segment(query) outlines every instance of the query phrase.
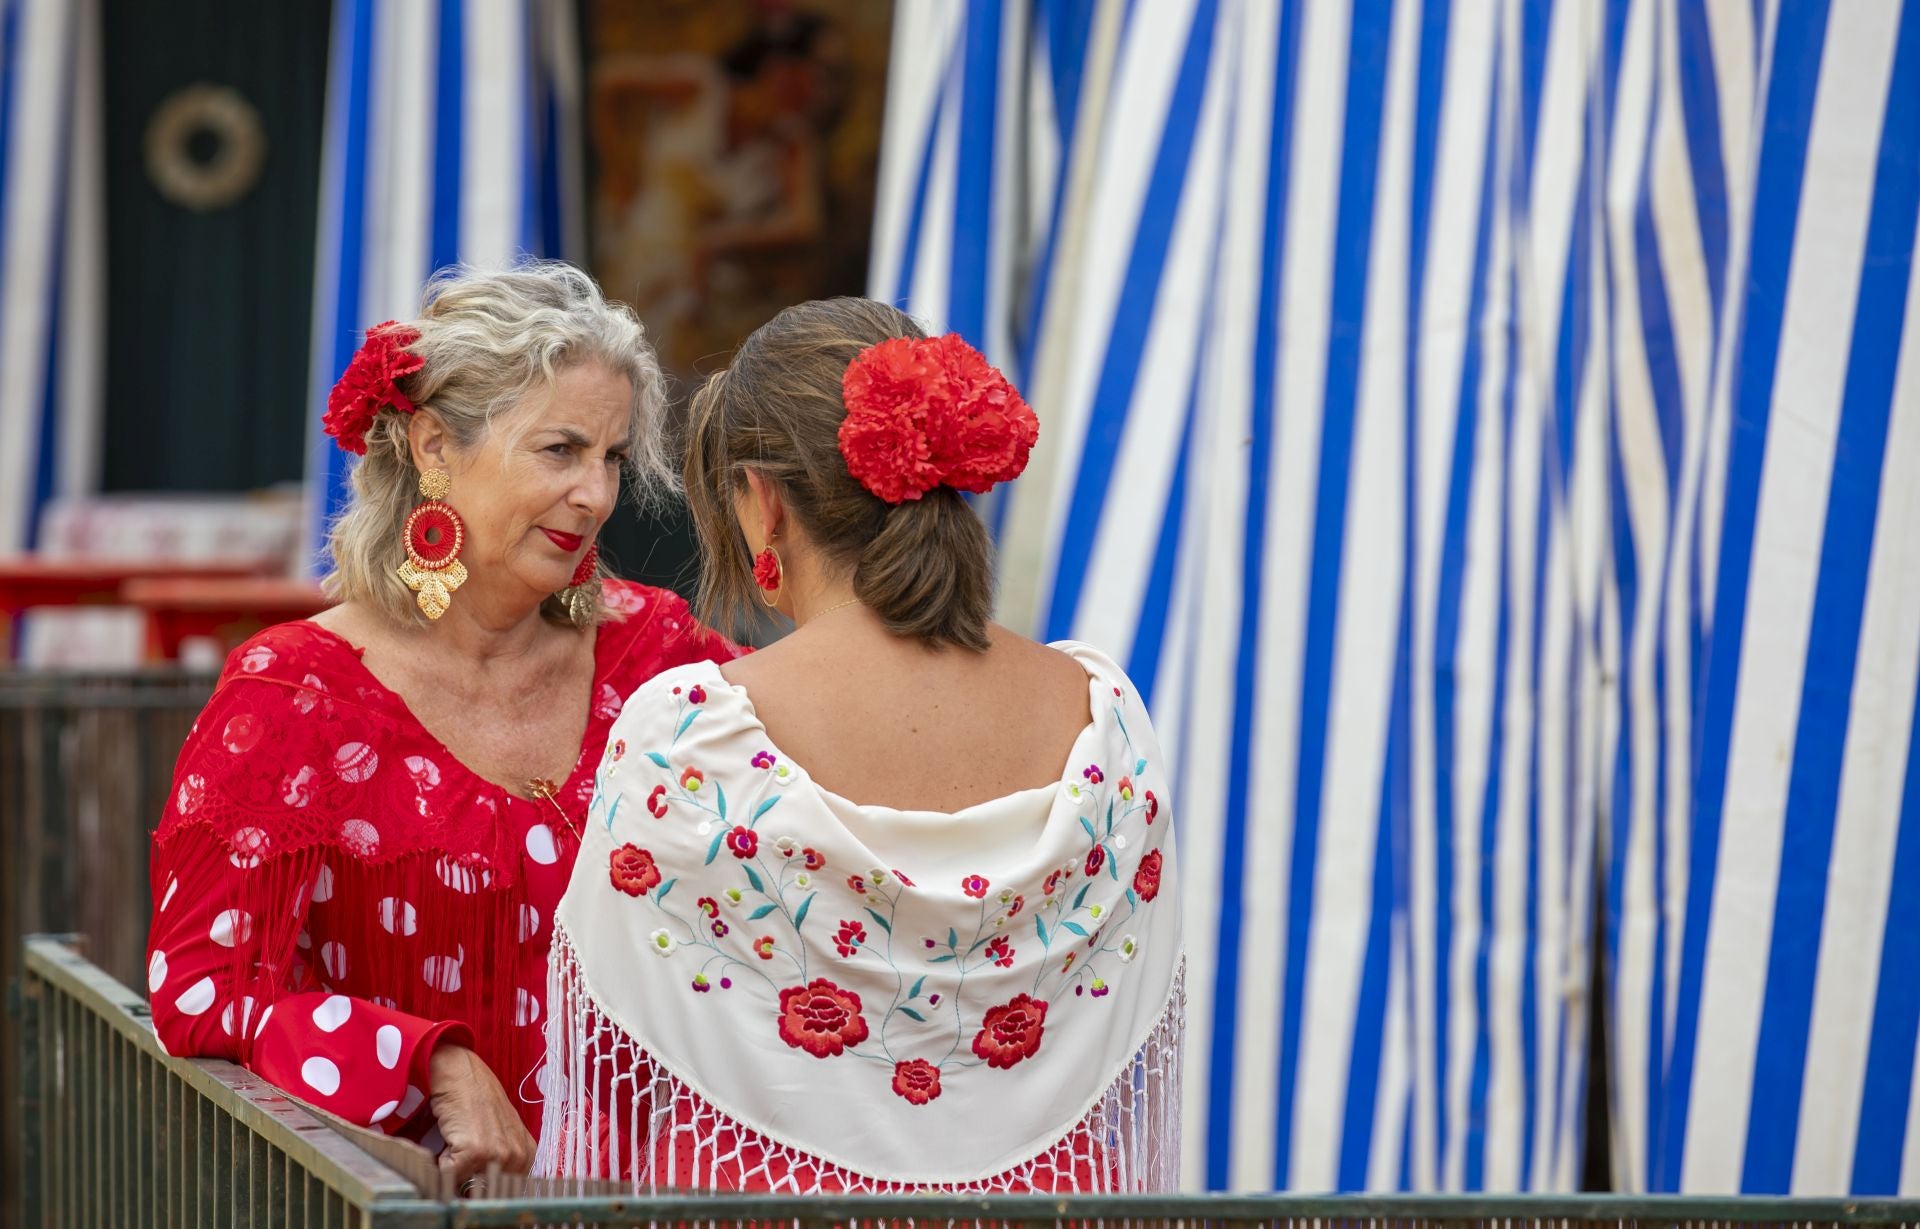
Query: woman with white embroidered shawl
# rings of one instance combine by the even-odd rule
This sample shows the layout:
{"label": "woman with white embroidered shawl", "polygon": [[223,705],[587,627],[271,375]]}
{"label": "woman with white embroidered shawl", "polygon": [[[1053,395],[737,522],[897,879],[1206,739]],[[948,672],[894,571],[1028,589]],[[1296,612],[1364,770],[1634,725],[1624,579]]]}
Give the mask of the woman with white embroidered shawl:
{"label": "woman with white embroidered shawl", "polygon": [[1032,412],[1003,377],[957,336],[929,339],[900,311],[862,299],[835,299],[794,306],[757,331],[691,402],[684,478],[705,561],[702,598],[709,616],[741,615],[756,598],[794,622],[794,633],[751,658],[671,669],[639,688],[612,729],[580,858],[556,921],[540,1173],[627,1181],[640,1190],[904,1191],[910,1189],[1132,1192],[1170,1189],[1178,1182],[1182,955],[1166,765],[1138,693],[1110,658],[1077,642],[1042,647],[991,623],[991,542],[960,491],[981,492],[1020,473],[1038,431]]}

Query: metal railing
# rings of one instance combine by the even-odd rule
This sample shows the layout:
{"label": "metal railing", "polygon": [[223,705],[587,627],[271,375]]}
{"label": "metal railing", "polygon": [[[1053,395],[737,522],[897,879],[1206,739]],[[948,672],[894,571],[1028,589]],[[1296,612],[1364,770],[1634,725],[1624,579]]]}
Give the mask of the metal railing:
{"label": "metal railing", "polygon": [[20,1001],[25,1085],[26,1226],[311,1226],[323,1229],[412,1229],[496,1226],[770,1225],[856,1227],[906,1224],[1287,1226],[1291,1229],[1813,1229],[1825,1226],[1920,1227],[1920,1203],[1876,1200],[1839,1201],[1590,1197],[1004,1196],[996,1197],[560,1196],[454,1201],[433,1197],[288,1097],[229,1062],[168,1059],[151,1029],[144,1000],[84,960],[63,939],[29,939]]}

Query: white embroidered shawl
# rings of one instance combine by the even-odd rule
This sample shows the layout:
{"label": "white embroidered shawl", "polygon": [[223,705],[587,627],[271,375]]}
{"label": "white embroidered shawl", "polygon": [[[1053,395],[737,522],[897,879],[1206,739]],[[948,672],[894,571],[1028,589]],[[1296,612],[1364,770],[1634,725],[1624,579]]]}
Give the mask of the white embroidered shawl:
{"label": "white embroidered shawl", "polygon": [[747,695],[706,662],[662,673],[633,694],[613,728],[574,876],[557,913],[546,1112],[538,1171],[559,1176],[629,1178],[638,1188],[755,1184],[777,1189],[1170,1189],[1178,1183],[1179,1059],[1182,1020],[1180,915],[1164,760],[1142,703],[1121,670],[1096,649],[1060,643],[1088,672],[1093,714],[1058,782],[948,814],[859,806],[819,788],[770,741]]}

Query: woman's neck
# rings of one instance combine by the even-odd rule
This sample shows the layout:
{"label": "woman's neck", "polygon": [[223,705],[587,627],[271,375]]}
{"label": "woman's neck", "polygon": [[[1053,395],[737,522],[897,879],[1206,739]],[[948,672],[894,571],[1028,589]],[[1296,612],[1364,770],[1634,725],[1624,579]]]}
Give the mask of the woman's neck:
{"label": "woman's neck", "polygon": [[484,591],[471,593],[464,590],[456,593],[448,611],[428,631],[444,650],[483,667],[494,662],[509,662],[532,654],[545,642],[546,624],[540,612],[540,601],[528,603],[524,595],[514,598]]}

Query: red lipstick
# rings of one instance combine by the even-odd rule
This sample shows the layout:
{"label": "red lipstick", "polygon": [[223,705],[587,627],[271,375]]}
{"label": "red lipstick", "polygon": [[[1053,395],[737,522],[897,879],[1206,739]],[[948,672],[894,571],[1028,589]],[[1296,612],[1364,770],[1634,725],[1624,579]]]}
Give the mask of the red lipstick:
{"label": "red lipstick", "polygon": [[559,549],[570,553],[579,549],[584,539],[581,535],[565,533],[541,526],[543,532]]}

